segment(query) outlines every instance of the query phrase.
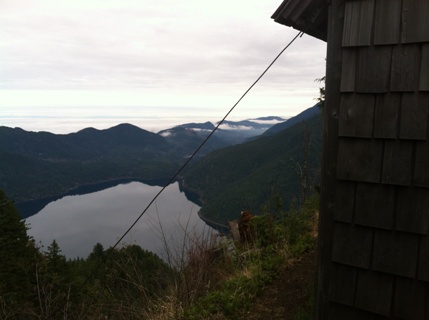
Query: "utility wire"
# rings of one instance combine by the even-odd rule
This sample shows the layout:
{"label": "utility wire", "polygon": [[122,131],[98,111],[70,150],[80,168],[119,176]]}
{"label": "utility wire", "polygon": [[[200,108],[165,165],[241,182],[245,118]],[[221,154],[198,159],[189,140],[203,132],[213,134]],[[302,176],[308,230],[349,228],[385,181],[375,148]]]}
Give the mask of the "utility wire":
{"label": "utility wire", "polygon": [[164,186],[153,198],[137,218],[121,237],[119,239],[111,249],[115,249],[138,222],[156,200],[160,195],[177,177],[184,169],[217,130],[220,126],[232,112],[235,108],[242,100],[248,93],[260,80],[267,72],[289,46],[299,37],[303,34],[303,32],[299,32],[280,52],[262,73],[244,93],[231,108],[222,119],[204,140],[197,148],[191,156],[187,160],[177,171]]}
{"label": "utility wire", "polygon": [[[197,148],[192,154],[168,181],[159,191],[152,199],[136,219],[124,233],[110,249],[107,253],[105,259],[107,259],[113,251],[121,242],[133,228],[152,205],[162,193],[177,177],[185,168],[201,149],[213,135],[232,112],[236,107],[261,79],[268,71],[280,57],[292,44],[298,37],[303,37],[301,36],[305,33],[301,30],[277,55],[272,61],[260,75],[249,87],[218,123],[215,127],[210,133]],[[95,272],[104,262],[100,261],[96,266],[77,291],[81,291],[86,285]],[[48,318],[52,318],[60,308],[57,308]]]}

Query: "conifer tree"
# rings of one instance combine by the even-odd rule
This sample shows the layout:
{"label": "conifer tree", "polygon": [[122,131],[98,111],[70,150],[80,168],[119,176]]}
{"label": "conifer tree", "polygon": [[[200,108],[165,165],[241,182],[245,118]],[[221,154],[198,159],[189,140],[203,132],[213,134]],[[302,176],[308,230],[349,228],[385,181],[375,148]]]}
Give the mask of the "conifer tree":
{"label": "conifer tree", "polygon": [[3,302],[10,303],[19,303],[26,300],[32,294],[33,262],[37,252],[32,240],[27,234],[27,228],[16,209],[12,200],[7,197],[4,191],[0,190],[0,296]]}

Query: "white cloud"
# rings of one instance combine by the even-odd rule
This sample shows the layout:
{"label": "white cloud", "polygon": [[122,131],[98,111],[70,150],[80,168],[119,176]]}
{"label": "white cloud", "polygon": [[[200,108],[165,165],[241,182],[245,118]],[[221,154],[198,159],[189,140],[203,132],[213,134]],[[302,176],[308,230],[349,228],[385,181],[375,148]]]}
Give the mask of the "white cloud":
{"label": "white cloud", "polygon": [[254,130],[254,128],[250,126],[240,125],[233,125],[235,126],[228,124],[223,124],[219,126],[220,129],[225,130],[239,130],[243,131]]}
{"label": "white cloud", "polygon": [[286,118],[282,118],[282,120],[274,119],[269,120],[261,119],[251,119],[250,121],[260,124],[263,124],[272,125],[284,122],[288,119]]}
{"label": "white cloud", "polygon": [[161,136],[166,138],[171,136],[173,135],[171,131],[170,130],[166,130],[168,131],[165,131],[159,134],[161,135]]}

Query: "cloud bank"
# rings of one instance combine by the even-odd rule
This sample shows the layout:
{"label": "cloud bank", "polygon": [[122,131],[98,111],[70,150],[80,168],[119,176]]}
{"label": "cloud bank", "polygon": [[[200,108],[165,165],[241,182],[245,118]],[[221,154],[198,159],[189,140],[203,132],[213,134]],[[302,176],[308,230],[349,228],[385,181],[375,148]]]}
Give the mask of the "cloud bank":
{"label": "cloud bank", "polygon": [[[0,5],[0,58],[0,95],[1,116],[5,116],[8,107],[39,106],[85,106],[97,108],[105,106],[167,106],[204,108],[208,111],[229,106],[241,95],[297,32],[274,22],[269,18],[282,1],[270,0],[201,1],[189,0],[177,1],[121,0],[3,0]],[[296,41],[244,101],[249,116],[257,109],[279,110],[287,105],[296,110],[311,106],[311,99],[318,95],[315,79],[324,75],[325,44],[306,35]],[[287,115],[267,111],[266,115],[276,114]]]}

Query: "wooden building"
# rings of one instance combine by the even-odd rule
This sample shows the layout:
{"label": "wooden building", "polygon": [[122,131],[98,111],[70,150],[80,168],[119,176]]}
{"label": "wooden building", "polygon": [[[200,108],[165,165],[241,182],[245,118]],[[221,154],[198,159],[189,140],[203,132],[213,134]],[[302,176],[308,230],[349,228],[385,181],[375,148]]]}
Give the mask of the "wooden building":
{"label": "wooden building", "polygon": [[327,42],[326,97],[324,116],[324,147],[322,165],[322,183],[319,234],[319,268],[316,319],[371,320],[393,319],[429,320],[429,85],[429,0],[285,0],[273,15],[275,21],[300,30]]}

